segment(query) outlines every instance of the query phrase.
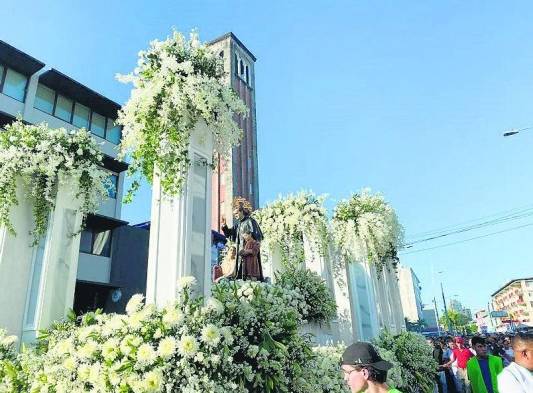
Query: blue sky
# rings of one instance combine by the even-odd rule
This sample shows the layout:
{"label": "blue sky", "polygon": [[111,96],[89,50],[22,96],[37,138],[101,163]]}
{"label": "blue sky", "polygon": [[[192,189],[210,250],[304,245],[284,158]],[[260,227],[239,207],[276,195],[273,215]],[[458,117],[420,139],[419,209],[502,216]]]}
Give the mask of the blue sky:
{"label": "blue sky", "polygon": [[[167,37],[172,27],[184,32],[196,27],[205,41],[232,30],[256,56],[256,83],[261,203],[303,188],[330,194],[330,205],[365,186],[383,193],[397,211],[409,239],[416,234],[521,207],[533,207],[533,130],[506,139],[501,136],[503,130],[533,125],[533,4],[526,2],[423,2],[345,1],[325,2],[175,1],[53,1],[2,0],[0,38],[122,104],[128,99],[129,88],[113,80],[116,72],[128,73],[135,65],[137,52],[146,47],[150,39]],[[485,306],[491,293],[512,278],[533,275],[533,226],[476,240],[402,256],[402,262],[412,266],[422,282],[424,300],[429,302],[438,283],[443,280],[447,294],[474,308]],[[133,204],[123,208],[123,218],[134,223],[149,219],[149,190],[146,186]],[[424,244],[429,247],[533,222],[532,217]]]}

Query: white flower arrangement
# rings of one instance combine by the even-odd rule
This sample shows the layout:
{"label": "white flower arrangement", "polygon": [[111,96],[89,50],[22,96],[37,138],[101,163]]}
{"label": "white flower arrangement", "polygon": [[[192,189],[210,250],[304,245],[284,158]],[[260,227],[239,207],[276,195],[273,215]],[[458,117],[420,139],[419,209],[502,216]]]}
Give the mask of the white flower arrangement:
{"label": "white flower arrangement", "polygon": [[[191,288],[185,285],[175,302],[158,311],[152,305],[143,305],[142,296],[136,296],[129,302],[129,313],[125,315],[90,313],[77,320],[57,324],[48,331],[42,333],[36,349],[26,349],[16,357],[12,356],[8,372],[3,373],[0,362],[1,393],[13,393],[22,391],[37,392],[73,393],[86,391],[135,393],[148,392],[235,392],[240,393],[288,391],[298,393],[325,392],[338,393],[333,382],[340,375],[338,370],[328,366],[315,370],[321,359],[312,352],[308,337],[299,335],[298,328],[303,322],[303,312],[308,312],[305,300],[298,291],[259,282],[225,281],[214,286],[211,299],[205,301],[200,297],[193,297]],[[320,382],[310,378],[324,378]],[[319,385],[323,390],[311,388]]]}
{"label": "white flower arrangement", "polygon": [[259,210],[254,212],[254,216],[260,225],[264,235],[263,243],[268,250],[278,246],[282,253],[282,260],[285,264],[300,266],[304,261],[304,247],[303,238],[305,234],[313,248],[323,255],[326,251],[328,240],[328,223],[326,210],[323,206],[324,196],[317,196],[311,192],[301,192],[295,195],[291,194],[285,197],[281,197]]}
{"label": "white flower arrangement", "polygon": [[[242,132],[235,120],[234,115],[247,116],[248,108],[231,88],[226,85],[222,62],[216,54],[199,41],[197,33],[193,31],[187,41],[182,34],[175,32],[164,41],[153,40],[148,50],[139,52],[138,64],[132,74],[116,76],[121,82],[133,84],[133,89],[129,100],[119,113],[118,123],[123,125],[123,137],[120,147],[122,155],[131,154],[130,175],[139,170],[148,181],[152,180],[155,168],[157,169],[164,192],[169,195],[176,195],[181,191],[190,165],[189,146],[192,133],[196,124],[203,121],[213,135],[215,152],[226,158],[232,147],[238,144],[242,136]],[[135,180],[125,199],[130,200],[139,185],[139,181]]]}
{"label": "white flower arrangement", "polygon": [[53,210],[59,184],[66,181],[74,181],[73,197],[80,199],[81,203],[79,210],[83,216],[96,211],[100,201],[107,197],[107,188],[112,187],[101,165],[102,156],[96,143],[86,130],[51,129],[44,123],[33,125],[24,124],[20,119],[6,126],[4,131],[0,132],[0,225],[5,225],[11,233],[16,234],[15,229],[9,219],[10,209],[18,203],[16,192],[17,180],[21,179],[24,183],[25,196],[32,201],[35,226],[32,232],[35,245],[47,229],[49,213]]}
{"label": "white flower arrangement", "polygon": [[394,210],[380,194],[371,194],[370,189],[364,189],[359,193],[353,194],[351,198],[340,202],[335,208],[332,222],[334,239],[346,262],[358,262],[367,261],[376,265],[378,272],[382,270],[389,260],[402,245],[403,237],[403,229],[399,222]]}

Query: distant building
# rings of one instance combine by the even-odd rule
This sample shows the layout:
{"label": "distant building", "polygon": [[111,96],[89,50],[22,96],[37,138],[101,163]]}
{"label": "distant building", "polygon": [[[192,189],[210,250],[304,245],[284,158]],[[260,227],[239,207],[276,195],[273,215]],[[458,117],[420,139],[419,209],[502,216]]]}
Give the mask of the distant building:
{"label": "distant building", "polygon": [[503,331],[519,327],[522,325],[529,326],[533,326],[533,277],[511,280],[492,294],[492,306],[497,315],[500,311],[502,316],[495,318],[496,322],[496,330]]}
{"label": "distant building", "polygon": [[448,302],[448,308],[450,311],[454,311],[462,313],[464,308],[460,301],[459,301],[455,299],[450,299]]}
{"label": "distant building", "polygon": [[410,322],[416,322],[423,319],[422,311],[421,288],[420,281],[412,269],[408,266],[400,266],[398,271],[399,281],[399,286],[401,301],[404,317]]}
{"label": "distant building", "polygon": [[476,324],[478,328],[478,332],[483,334],[494,330],[492,324],[493,326],[490,316],[489,312],[485,309],[481,309],[474,314],[474,321]]}
{"label": "distant building", "polygon": [[245,197],[252,205],[252,209],[257,209],[259,205],[259,191],[258,168],[256,111],[255,90],[255,57],[251,52],[234,34],[230,32],[208,43],[208,44],[222,60],[227,77],[227,84],[233,88],[249,109],[249,114],[245,119],[240,116],[236,117],[239,125],[243,131],[243,138],[239,146],[233,148],[230,160],[218,159],[217,167],[212,176],[212,229],[220,231],[223,217],[231,225],[232,219],[232,199],[237,196]]}
{"label": "distant building", "polygon": [[437,316],[435,309],[432,303],[428,305],[424,305],[422,311],[422,319],[424,320],[426,328],[431,329],[437,328],[438,325]]}

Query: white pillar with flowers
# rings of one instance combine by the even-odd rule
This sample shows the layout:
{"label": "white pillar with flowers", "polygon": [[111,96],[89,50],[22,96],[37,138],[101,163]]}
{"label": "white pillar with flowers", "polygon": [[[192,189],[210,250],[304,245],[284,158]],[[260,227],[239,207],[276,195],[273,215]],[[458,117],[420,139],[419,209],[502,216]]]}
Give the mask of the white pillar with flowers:
{"label": "white pillar with flowers", "polygon": [[175,299],[179,286],[179,279],[186,276],[194,276],[197,282],[196,289],[199,294],[209,295],[211,285],[210,258],[211,232],[211,170],[213,150],[212,134],[205,124],[198,123],[191,133],[189,156],[191,164],[185,185],[180,195],[172,197],[164,194],[156,169],[153,180],[150,236],[146,293],[147,301],[161,307]]}

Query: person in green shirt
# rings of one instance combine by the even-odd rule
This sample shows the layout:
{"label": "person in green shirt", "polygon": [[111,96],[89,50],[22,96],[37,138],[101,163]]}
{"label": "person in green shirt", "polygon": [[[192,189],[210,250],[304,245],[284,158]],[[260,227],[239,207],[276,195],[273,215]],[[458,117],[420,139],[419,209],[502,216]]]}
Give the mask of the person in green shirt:
{"label": "person in green shirt", "polygon": [[398,390],[390,387],[386,384],[387,374],[388,370],[394,366],[391,363],[382,359],[372,345],[366,342],[356,342],[348,347],[344,352],[341,359],[341,368],[344,374],[344,379],[350,388],[352,393],[359,393],[363,392],[370,393],[402,393]]}
{"label": "person in green shirt", "polygon": [[472,393],[499,393],[497,379],[497,375],[501,373],[503,369],[503,361],[501,357],[488,354],[485,338],[477,336],[472,338],[472,346],[476,353],[476,356],[468,360],[467,365],[467,372],[471,387]]}

